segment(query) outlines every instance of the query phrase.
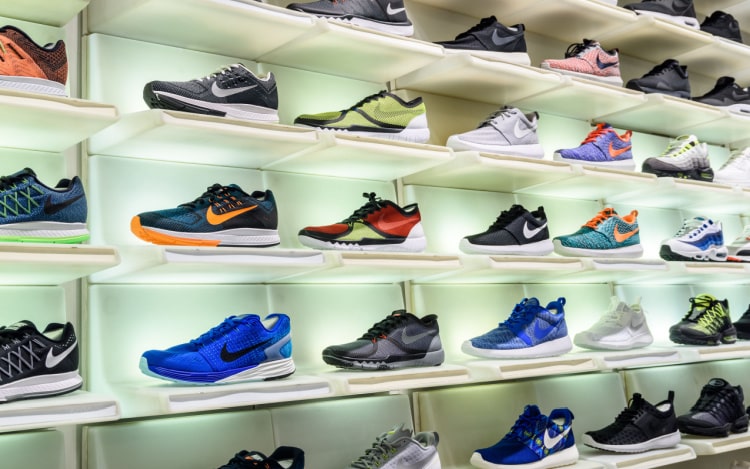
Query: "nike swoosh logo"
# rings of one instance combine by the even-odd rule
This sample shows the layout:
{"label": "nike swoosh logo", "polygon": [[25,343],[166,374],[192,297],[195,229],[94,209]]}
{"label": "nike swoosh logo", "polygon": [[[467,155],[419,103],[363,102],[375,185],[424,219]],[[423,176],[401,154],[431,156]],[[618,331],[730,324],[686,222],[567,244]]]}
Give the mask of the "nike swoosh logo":
{"label": "nike swoosh logo", "polygon": [[613,159],[624,153],[628,151],[632,148],[632,145],[629,145],[621,149],[614,149],[613,144],[613,142],[610,142],[609,147],[609,154],[612,159]]}
{"label": "nike swoosh logo", "polygon": [[522,129],[519,127],[520,121],[516,121],[515,125],[513,130],[515,137],[520,139],[525,137],[531,133],[534,132],[534,128]]}
{"label": "nike swoosh logo", "polygon": [[609,63],[605,63],[601,61],[599,57],[597,56],[596,60],[597,62],[597,66],[601,69],[605,69],[611,67],[616,66],[618,62],[617,61]]}
{"label": "nike swoosh logo", "polygon": [[212,85],[211,90],[214,95],[218,97],[227,97],[235,95],[254,88],[259,85],[255,85],[244,87],[233,88],[225,89],[219,88],[217,82],[214,82]]}
{"label": "nike swoosh logo", "polygon": [[615,227],[613,231],[613,233],[615,240],[619,243],[621,243],[628,239],[634,235],[639,232],[639,227],[634,230],[626,233],[622,233]]}
{"label": "nike swoosh logo", "polygon": [[220,358],[225,362],[229,363],[234,361],[251,352],[272,342],[272,339],[267,339],[267,340],[243,349],[232,352],[228,351],[226,343],[223,346],[220,354]]}
{"label": "nike swoosh logo", "polygon": [[77,346],[77,341],[72,345],[59,355],[54,355],[52,347],[49,350],[45,360],[45,364],[46,368],[51,369],[55,367],[63,361]]}
{"label": "nike swoosh logo", "polygon": [[494,29],[491,39],[494,44],[498,46],[502,46],[507,45],[515,41],[516,41],[517,37],[513,36],[503,38],[498,34],[497,29]]}
{"label": "nike swoosh logo", "polygon": [[52,197],[48,196],[45,201],[44,208],[45,214],[54,214],[73,204],[78,200],[84,197],[83,193],[73,198],[64,201],[60,203],[55,204],[51,202]]}
{"label": "nike swoosh logo", "polygon": [[381,231],[385,231],[386,232],[393,229],[399,228],[404,225],[410,223],[409,221],[401,221],[391,222],[380,220],[375,224],[371,226]]}
{"label": "nike swoosh logo", "polygon": [[212,225],[218,225],[226,222],[237,216],[257,208],[257,205],[243,208],[241,209],[235,210],[221,214],[215,214],[212,210],[209,206],[206,211],[206,218],[208,222]]}
{"label": "nike swoosh logo", "polygon": [[406,345],[411,344],[423,338],[434,334],[432,331],[429,331],[422,333],[416,335],[410,336],[406,334],[406,330],[402,330],[402,334],[401,339]]}
{"label": "nike swoosh logo", "polygon": [[534,333],[536,337],[536,338],[540,340],[545,338],[556,326],[555,325],[551,325],[544,327],[540,327],[539,321],[537,321],[534,325]]}
{"label": "nike swoosh logo", "polygon": [[387,7],[387,11],[386,9],[388,15],[394,15],[401,12],[405,11],[405,8],[392,8],[392,7],[391,3],[388,3]]}
{"label": "nike swoosh logo", "polygon": [[563,432],[558,435],[554,437],[550,437],[549,429],[546,430],[544,436],[544,444],[547,449],[551,449],[555,447],[570,431],[571,427],[567,427]]}
{"label": "nike swoosh logo", "polygon": [[541,226],[535,229],[531,230],[529,229],[528,220],[524,225],[523,229],[523,233],[526,238],[529,239],[533,238],[535,236],[547,226],[547,222],[546,222]]}

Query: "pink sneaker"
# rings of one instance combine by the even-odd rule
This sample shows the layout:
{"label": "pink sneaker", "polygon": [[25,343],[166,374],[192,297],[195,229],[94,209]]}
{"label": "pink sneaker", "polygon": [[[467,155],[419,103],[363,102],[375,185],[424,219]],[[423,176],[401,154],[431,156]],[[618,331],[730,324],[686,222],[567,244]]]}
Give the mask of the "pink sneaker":
{"label": "pink sneaker", "polygon": [[565,74],[619,86],[623,85],[620,73],[618,49],[604,50],[598,42],[585,38],[583,43],[571,44],[565,54],[566,59],[558,60],[550,59],[544,60],[541,64],[542,69],[555,71]]}

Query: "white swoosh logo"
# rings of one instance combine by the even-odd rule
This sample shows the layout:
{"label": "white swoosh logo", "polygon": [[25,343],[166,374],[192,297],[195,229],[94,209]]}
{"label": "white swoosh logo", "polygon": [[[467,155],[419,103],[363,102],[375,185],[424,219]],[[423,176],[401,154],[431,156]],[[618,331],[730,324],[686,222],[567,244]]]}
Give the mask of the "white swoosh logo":
{"label": "white swoosh logo", "polygon": [[257,85],[251,85],[253,86],[235,88],[227,89],[218,88],[217,81],[212,84],[211,90],[214,95],[218,97],[226,97],[234,95],[251,89],[257,87]]}
{"label": "white swoosh logo", "polygon": [[559,443],[570,431],[571,427],[569,427],[558,435],[554,437],[550,437],[549,429],[546,430],[544,436],[544,444],[547,449],[551,449]]}
{"label": "white swoosh logo", "polygon": [[395,8],[397,9],[392,8],[391,4],[390,2],[387,6],[387,13],[390,15],[394,15],[401,12],[405,11],[405,8]]}
{"label": "white swoosh logo", "polygon": [[533,132],[534,132],[534,128],[525,129],[521,129],[519,125],[520,121],[516,121],[514,128],[514,135],[519,139],[523,138]]}
{"label": "white swoosh logo", "polygon": [[526,238],[529,239],[535,236],[536,235],[547,226],[546,222],[541,226],[535,229],[531,230],[530,231],[528,224],[528,220],[524,225],[523,229],[523,233]]}
{"label": "white swoosh logo", "polygon": [[419,334],[411,336],[407,335],[405,330],[402,330],[402,341],[406,344],[411,344],[422,338],[433,334],[429,331]]}
{"label": "white swoosh logo", "polygon": [[63,361],[77,346],[77,341],[63,352],[56,356],[53,354],[53,350],[51,347],[45,359],[45,366],[49,369],[53,368]]}

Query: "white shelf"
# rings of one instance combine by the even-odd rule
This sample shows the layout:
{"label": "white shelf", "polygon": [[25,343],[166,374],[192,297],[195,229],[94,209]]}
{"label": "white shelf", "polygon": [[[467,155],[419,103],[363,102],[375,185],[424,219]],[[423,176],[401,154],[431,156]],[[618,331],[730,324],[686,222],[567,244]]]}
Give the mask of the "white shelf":
{"label": "white shelf", "polygon": [[584,460],[601,464],[608,469],[618,469],[622,468],[635,469],[645,469],[664,466],[690,460],[696,459],[696,454],[691,447],[685,444],[679,444],[673,448],[654,450],[641,453],[630,453],[632,454],[606,452],[580,444],[578,446],[580,457]]}
{"label": "white shelf", "polygon": [[733,344],[723,344],[715,346],[699,346],[679,345],[675,344],[674,346],[680,353],[682,363],[689,363],[706,361],[725,360],[750,357],[750,341],[739,340]]}
{"label": "white shelf", "polygon": [[0,432],[5,432],[47,428],[56,426],[82,424],[117,420],[120,416],[118,403],[109,397],[94,394],[82,391],[75,392],[59,396],[16,401],[7,403],[0,406]]}
{"label": "white shelf", "polygon": [[17,243],[0,243],[0,283],[7,285],[56,285],[81,278],[117,265],[120,261],[118,252],[115,248],[106,246]]}
{"label": "white shelf", "polygon": [[470,371],[473,379],[481,381],[496,380],[509,380],[556,375],[591,372],[600,370],[591,353],[568,353],[557,357],[521,359],[478,359],[469,361],[465,364]]}
{"label": "white shelf", "polygon": [[17,19],[54,26],[62,26],[66,24],[71,20],[89,4],[89,0],[25,0],[22,2],[15,0],[0,0],[0,16]]}
{"label": "white shelf", "polygon": [[731,434],[727,437],[719,438],[704,437],[684,434],[682,436],[682,442],[692,448],[698,456],[719,454],[738,450],[750,448],[750,432],[743,432],[745,433]]}
{"label": "white shelf", "polygon": [[338,395],[345,395],[372,393],[450,385],[466,384],[470,382],[469,372],[465,367],[451,364],[443,364],[439,366],[409,368],[405,369],[377,371],[337,370],[323,373],[319,376],[329,381]]}
{"label": "white shelf", "polygon": [[614,370],[648,366],[676,364],[681,363],[681,357],[679,351],[672,347],[658,347],[650,346],[638,349],[623,351],[600,351],[596,352],[595,359],[600,369],[605,370]]}

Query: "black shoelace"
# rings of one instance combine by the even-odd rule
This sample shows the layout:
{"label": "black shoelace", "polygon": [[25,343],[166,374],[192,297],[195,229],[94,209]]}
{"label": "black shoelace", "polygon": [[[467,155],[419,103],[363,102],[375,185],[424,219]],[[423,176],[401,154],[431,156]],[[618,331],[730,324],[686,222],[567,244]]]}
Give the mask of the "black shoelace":
{"label": "black shoelace", "polygon": [[206,189],[206,190],[203,194],[192,201],[180,205],[181,207],[185,207],[193,209],[197,207],[201,207],[212,204],[218,201],[222,197],[222,193],[228,189],[220,184],[214,184]]}
{"label": "black shoelace", "polygon": [[565,58],[569,58],[577,56],[583,52],[591,46],[594,42],[593,40],[585,39],[582,43],[574,43],[569,46],[565,53]]}
{"label": "black shoelace", "polygon": [[379,338],[384,338],[395,329],[407,321],[406,311],[396,311],[383,320],[373,325],[359,340],[369,340],[374,341]]}
{"label": "black shoelace", "polygon": [[342,221],[342,223],[352,223],[363,218],[372,213],[384,207],[385,205],[381,198],[377,197],[374,192],[366,193],[361,194],[368,199],[368,202],[358,209],[353,212],[349,217]]}

